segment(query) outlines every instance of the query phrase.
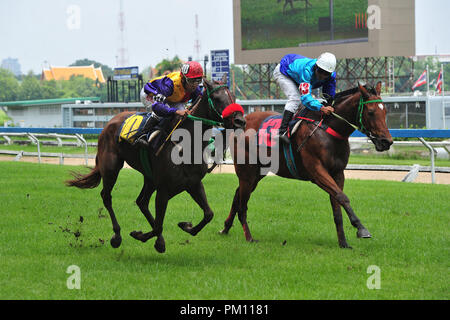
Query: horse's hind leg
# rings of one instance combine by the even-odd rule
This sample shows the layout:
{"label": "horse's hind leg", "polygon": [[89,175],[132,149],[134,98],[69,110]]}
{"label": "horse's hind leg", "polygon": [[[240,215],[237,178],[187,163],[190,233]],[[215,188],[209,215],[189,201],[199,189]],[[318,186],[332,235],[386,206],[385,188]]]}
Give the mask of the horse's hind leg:
{"label": "horse's hind leg", "polygon": [[103,204],[108,211],[112,222],[114,234],[110,241],[112,247],[117,248],[121,245],[122,239],[120,233],[120,226],[117,221],[114,211],[112,207],[112,201],[111,192],[114,186],[118,176],[118,174],[123,165],[123,160],[120,160],[117,155],[109,153],[105,159],[109,161],[99,161],[102,165],[100,168],[100,170],[103,182],[103,188],[101,192],[101,196],[103,200]]}
{"label": "horse's hind leg", "polygon": [[[139,195],[136,200],[136,203],[147,220],[152,228],[156,227],[155,226],[155,221],[151,213],[148,208],[150,199],[152,195],[155,190],[155,188],[152,182],[144,178],[144,185]],[[154,246],[157,251],[161,253],[165,251],[165,243],[164,239],[161,234],[157,239]],[[129,234],[136,239],[142,241],[141,237],[143,233],[140,231],[134,231]]]}
{"label": "horse's hind leg", "polygon": [[203,229],[203,227],[211,221],[214,215],[207,201],[206,195],[204,189],[203,183],[201,181],[193,187],[188,189],[187,191],[204,212],[204,216],[200,223],[193,228],[191,222],[181,222],[177,225],[184,231],[194,236]]}
{"label": "horse's hind leg", "polygon": [[[155,203],[156,216],[154,222],[153,230],[147,233],[140,233],[137,239],[143,242],[147,241],[153,237],[157,236],[159,239],[162,235],[164,219],[169,197],[167,190],[162,189],[158,189],[157,191]],[[159,253],[163,253],[166,247],[159,247],[157,241],[155,244],[155,248]]]}
{"label": "horse's hind leg", "polygon": [[255,242],[258,240],[253,239],[247,221],[247,209],[248,209],[247,205],[250,198],[251,193],[255,190],[258,183],[264,176],[260,176],[254,178],[249,181],[246,179],[240,179],[239,184],[239,199],[238,218],[243,228],[246,241],[251,242]]}
{"label": "horse's hind leg", "polygon": [[228,217],[227,218],[224,223],[224,229],[219,232],[222,234],[228,234],[229,231],[233,224],[234,219],[239,208],[239,186],[236,190],[233,200],[232,206]]}

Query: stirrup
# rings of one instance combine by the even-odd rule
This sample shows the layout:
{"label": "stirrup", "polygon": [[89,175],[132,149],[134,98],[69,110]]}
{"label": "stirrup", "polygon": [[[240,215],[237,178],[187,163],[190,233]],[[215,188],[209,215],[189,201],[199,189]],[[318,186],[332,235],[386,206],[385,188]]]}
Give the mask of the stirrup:
{"label": "stirrup", "polygon": [[145,147],[145,148],[149,146],[149,142],[148,144],[145,133],[144,135],[142,135],[135,140],[132,145],[135,146],[141,147]]}
{"label": "stirrup", "polygon": [[152,133],[149,138],[148,140],[148,144],[150,144],[151,141],[155,138],[156,138],[156,137],[160,132],[160,130],[157,130],[153,132]]}
{"label": "stirrup", "polygon": [[303,120],[304,119],[300,119],[294,126],[291,133],[291,136],[293,136],[296,132]]}
{"label": "stirrup", "polygon": [[291,141],[290,140],[288,136],[285,134],[287,133],[280,135],[279,136],[279,140],[283,143],[287,145],[289,145]]}

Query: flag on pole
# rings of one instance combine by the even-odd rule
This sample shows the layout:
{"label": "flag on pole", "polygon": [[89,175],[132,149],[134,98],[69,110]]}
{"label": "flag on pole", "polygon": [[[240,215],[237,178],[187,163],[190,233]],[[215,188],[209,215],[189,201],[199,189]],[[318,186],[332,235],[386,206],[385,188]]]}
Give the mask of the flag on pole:
{"label": "flag on pole", "polygon": [[424,71],[418,79],[414,84],[412,87],[412,90],[414,90],[414,89],[427,83],[427,81],[426,77],[427,73],[425,69]]}
{"label": "flag on pole", "polygon": [[439,72],[441,73],[439,73],[436,85],[436,89],[440,95],[441,91],[442,93],[442,71]]}

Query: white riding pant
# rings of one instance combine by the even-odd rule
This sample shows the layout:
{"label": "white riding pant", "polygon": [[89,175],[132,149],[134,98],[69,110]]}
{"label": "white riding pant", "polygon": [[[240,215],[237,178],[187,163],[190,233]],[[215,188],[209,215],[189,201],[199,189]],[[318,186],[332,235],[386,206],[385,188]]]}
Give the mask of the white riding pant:
{"label": "white riding pant", "polygon": [[275,69],[274,68],[273,76],[276,81],[286,96],[288,100],[285,106],[285,110],[292,112],[290,113],[295,113],[301,105],[301,97],[300,92],[296,83],[290,78],[286,76],[280,72],[280,65],[279,63]]}

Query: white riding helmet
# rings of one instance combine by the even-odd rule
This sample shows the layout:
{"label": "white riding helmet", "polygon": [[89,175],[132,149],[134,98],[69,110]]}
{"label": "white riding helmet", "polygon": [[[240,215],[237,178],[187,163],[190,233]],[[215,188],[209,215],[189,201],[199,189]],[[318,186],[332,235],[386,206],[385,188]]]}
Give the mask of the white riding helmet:
{"label": "white riding helmet", "polygon": [[327,52],[325,52],[320,55],[317,60],[316,65],[320,68],[330,73],[334,72],[336,67],[336,58],[334,54]]}

